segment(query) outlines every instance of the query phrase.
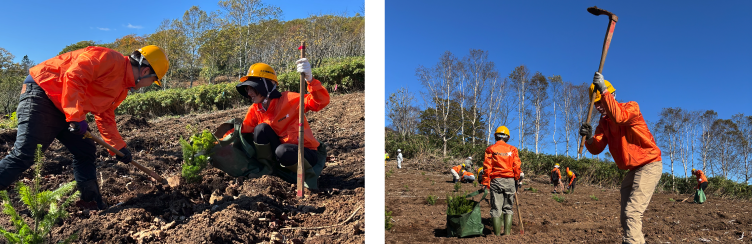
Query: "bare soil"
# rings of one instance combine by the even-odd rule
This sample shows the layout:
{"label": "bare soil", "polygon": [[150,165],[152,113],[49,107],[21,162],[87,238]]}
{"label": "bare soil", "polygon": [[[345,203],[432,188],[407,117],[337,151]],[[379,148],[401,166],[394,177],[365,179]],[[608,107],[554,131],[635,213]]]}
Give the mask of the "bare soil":
{"label": "bare soil", "polygon": [[[172,188],[161,188],[146,175],[131,165],[120,164],[102,148],[98,148],[97,171],[104,200],[112,207],[102,212],[87,212],[74,205],[67,209],[73,214],[52,230],[51,240],[56,242],[73,233],[79,233],[78,243],[253,243],[277,241],[281,243],[364,243],[364,178],[364,92],[332,96],[331,102],[323,111],[307,113],[307,117],[317,139],[328,146],[328,159],[319,181],[321,190],[316,192],[306,191],[306,196],[300,200],[295,197],[295,186],[271,175],[239,182],[218,169],[210,167],[203,171],[202,183],[185,184]],[[165,178],[180,175],[182,154],[178,139],[190,136],[186,124],[195,128],[212,130],[219,124],[232,118],[243,118],[247,112],[246,108],[150,119],[118,115],[117,121],[120,132],[134,155],[134,160]],[[56,140],[45,153],[43,189],[51,189],[62,183],[74,180],[71,167],[72,155]],[[0,157],[6,156],[15,142],[15,130],[0,132]],[[11,229],[8,215],[1,215],[0,226]],[[283,229],[287,227],[320,227],[332,225],[339,226],[316,229]],[[33,172],[31,168],[21,176],[21,180],[31,178]],[[21,205],[16,201],[14,205],[18,210]]]}
{"label": "bare soil", "polygon": [[[387,210],[392,212],[393,228],[385,234],[386,243],[414,243],[418,242],[445,243],[621,243],[622,232],[619,220],[619,189],[577,185],[574,194],[556,194],[565,198],[562,202],[554,201],[552,192],[553,188],[546,176],[529,176],[523,182],[524,191],[518,191],[520,211],[515,208],[512,236],[493,236],[490,215],[490,203],[485,201],[481,202],[482,218],[485,225],[484,236],[461,238],[446,238],[446,196],[454,191],[451,175],[447,172],[430,172],[411,169],[407,159],[403,164],[403,169],[396,169],[396,161],[388,161],[385,171],[393,173],[385,180],[385,197]],[[643,217],[643,229],[647,243],[752,243],[752,203],[747,201],[720,199],[710,195],[704,204],[693,204],[691,199],[684,203],[680,201],[690,196],[664,193],[655,193]],[[470,183],[463,183],[460,192],[467,193],[481,189]],[[426,197],[433,194],[439,198],[434,205],[427,205]],[[520,235],[519,213],[523,216],[524,235]],[[478,202],[482,194],[473,198]]]}

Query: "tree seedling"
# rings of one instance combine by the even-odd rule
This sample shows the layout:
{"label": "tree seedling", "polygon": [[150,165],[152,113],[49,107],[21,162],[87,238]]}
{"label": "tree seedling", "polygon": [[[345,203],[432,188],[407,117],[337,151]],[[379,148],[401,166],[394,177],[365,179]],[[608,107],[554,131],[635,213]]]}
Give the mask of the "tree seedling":
{"label": "tree seedling", "polygon": [[593,194],[591,194],[590,197],[592,200],[599,201],[598,197],[597,197]]}
{"label": "tree seedling", "polygon": [[385,208],[385,230],[391,230],[391,229],[393,226],[392,214],[393,212],[387,210],[389,209]]}
{"label": "tree seedling", "polygon": [[461,184],[459,181],[455,183],[454,186],[454,191],[457,192],[461,189]]}
{"label": "tree seedling", "polygon": [[437,196],[433,195],[429,195],[426,200],[426,202],[430,205],[435,205],[437,198]]}
{"label": "tree seedling", "polygon": [[564,196],[554,195],[553,195],[552,199],[560,203],[564,201],[565,201],[565,197]]}

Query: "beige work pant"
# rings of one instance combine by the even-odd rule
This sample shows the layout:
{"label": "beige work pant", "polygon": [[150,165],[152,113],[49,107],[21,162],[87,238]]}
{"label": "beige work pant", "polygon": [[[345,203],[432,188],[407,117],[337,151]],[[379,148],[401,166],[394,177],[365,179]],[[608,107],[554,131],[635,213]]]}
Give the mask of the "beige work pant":
{"label": "beige work pant", "polygon": [[502,214],[513,214],[513,208],[514,198],[516,190],[514,178],[493,178],[490,183],[491,203],[491,209],[490,213],[492,217],[501,217]]}
{"label": "beige work pant", "polygon": [[644,236],[642,229],[642,220],[643,214],[649,203],[662,174],[662,162],[658,161],[644,165],[639,168],[631,170],[627,173],[622,183],[620,191],[621,196],[620,207],[620,220],[623,231],[623,241],[627,243],[637,244],[641,244],[645,243]]}
{"label": "beige work pant", "polygon": [[450,173],[452,174],[454,180],[459,180],[460,178],[459,174],[454,169],[450,169]]}

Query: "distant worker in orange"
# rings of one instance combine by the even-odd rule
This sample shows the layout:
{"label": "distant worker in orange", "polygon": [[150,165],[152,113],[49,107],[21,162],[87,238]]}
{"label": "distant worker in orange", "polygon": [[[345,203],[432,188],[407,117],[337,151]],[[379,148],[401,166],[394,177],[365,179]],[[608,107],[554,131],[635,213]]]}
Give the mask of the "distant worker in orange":
{"label": "distant worker in orange", "polygon": [[569,191],[569,193],[573,193],[574,192],[577,180],[577,176],[575,172],[570,170],[568,166],[566,169],[566,173],[569,179],[569,183],[567,187],[567,188]]}
{"label": "distant worker in orange", "polygon": [[697,170],[693,168],[691,172],[693,176],[694,175],[697,178],[698,182],[697,186],[693,189],[697,190],[700,189],[704,192],[708,185],[708,180],[706,176],[702,170]]}
{"label": "distant worker in orange", "polygon": [[464,163],[450,168],[450,173],[452,174],[453,178],[453,183],[455,183],[458,181],[460,181],[462,175],[463,176],[464,174],[466,170],[467,172],[467,164]]}
{"label": "distant worker in orange", "polygon": [[557,194],[557,189],[561,189],[560,192],[564,192],[564,187],[562,182],[561,180],[562,178],[560,170],[560,166],[558,163],[554,165],[554,169],[551,172],[550,180],[554,187],[552,193]]}
{"label": "distant worker in orange", "polygon": [[27,169],[34,165],[34,157],[37,144],[41,144],[43,152],[56,139],[65,146],[73,156],[72,169],[81,200],[84,208],[104,210],[108,207],[102,198],[96,175],[96,146],[92,140],[84,139],[83,135],[90,129],[86,117],[88,113],[93,114],[100,134],[104,141],[125,155],[115,157],[122,163],[131,163],[132,155],[118,130],[115,118],[115,110],[126,99],[129,90],[139,89],[154,84],[161,86],[161,81],[169,68],[168,58],[159,46],[149,45],[125,55],[108,48],[92,46],[62,54],[41,63],[29,69],[29,75],[23,83],[17,111],[18,121],[17,135],[13,149],[0,163],[0,190],[7,188]]}
{"label": "distant worker in orange", "polygon": [[484,165],[484,177],[482,183],[486,189],[490,189],[491,193],[491,213],[494,232],[495,235],[500,235],[503,215],[504,227],[504,235],[510,235],[513,215],[512,206],[515,194],[521,175],[521,162],[519,157],[517,148],[506,143],[509,139],[509,130],[504,126],[499,126],[495,132],[495,137],[496,143],[490,146],[485,150]]}
{"label": "distant worker in orange", "polygon": [[607,145],[618,168],[622,170],[628,170],[621,184],[620,217],[623,234],[623,243],[645,243],[644,235],[642,231],[642,217],[651,199],[662,173],[662,165],[661,152],[656,144],[653,136],[650,132],[637,103],[633,101],[622,103],[617,102],[614,95],[615,89],[599,72],[595,72],[593,83],[590,87],[590,95],[594,102],[594,107],[602,115],[594,134],[591,125],[583,124],[580,128],[580,135],[586,137],[586,147],[591,154],[600,154]]}
{"label": "distant worker in orange", "polygon": [[470,171],[465,171],[463,174],[462,178],[461,176],[461,182],[464,183],[470,183],[474,182],[476,178],[474,174]]}

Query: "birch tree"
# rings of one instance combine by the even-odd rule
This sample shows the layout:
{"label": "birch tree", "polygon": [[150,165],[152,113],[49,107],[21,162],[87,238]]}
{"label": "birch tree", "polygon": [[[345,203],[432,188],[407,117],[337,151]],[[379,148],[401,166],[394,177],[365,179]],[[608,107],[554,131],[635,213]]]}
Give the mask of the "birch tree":
{"label": "birch tree", "polygon": [[420,66],[416,69],[416,75],[427,91],[422,93],[427,107],[433,108],[432,117],[436,118],[430,126],[431,128],[443,142],[443,156],[446,156],[447,148],[447,142],[455,137],[459,128],[453,126],[449,123],[449,119],[451,108],[451,100],[457,81],[457,74],[456,69],[457,59],[451,52],[446,51],[440,58],[438,63],[431,69]]}
{"label": "birch tree", "polygon": [[744,116],[743,112],[732,116],[732,120],[737,126],[739,130],[739,134],[741,135],[737,144],[737,151],[739,152],[740,168],[743,169],[739,172],[744,178],[744,182],[750,183],[749,182],[752,177],[752,115]]}
{"label": "birch tree", "polygon": [[716,139],[712,136],[711,129],[718,116],[717,112],[711,110],[707,110],[699,117],[698,121],[701,132],[701,137],[699,138],[700,142],[699,144],[701,149],[700,151],[702,162],[702,170],[707,173],[707,168],[713,146],[713,140]]}
{"label": "birch tree", "polygon": [[531,112],[531,119],[530,124],[534,138],[535,154],[539,153],[539,144],[541,144],[549,122],[549,115],[546,109],[549,103],[548,89],[549,83],[545,76],[541,72],[536,72],[533,76],[529,83],[528,96]]}
{"label": "birch tree", "polygon": [[516,94],[517,99],[516,100],[518,116],[519,126],[519,149],[524,149],[525,128],[526,124],[525,107],[525,96],[529,88],[528,84],[530,81],[530,72],[525,65],[520,65],[513,70],[508,77]]}

